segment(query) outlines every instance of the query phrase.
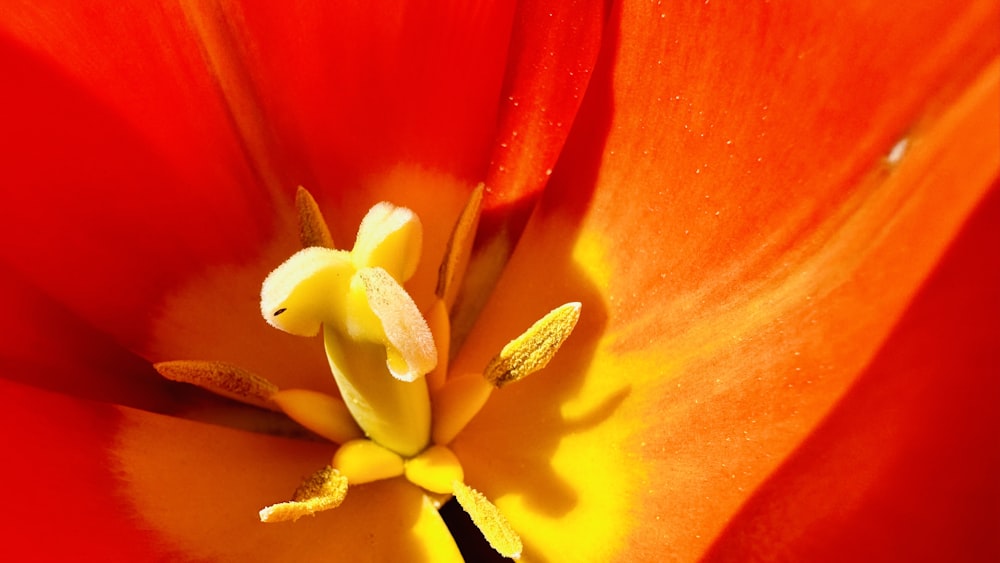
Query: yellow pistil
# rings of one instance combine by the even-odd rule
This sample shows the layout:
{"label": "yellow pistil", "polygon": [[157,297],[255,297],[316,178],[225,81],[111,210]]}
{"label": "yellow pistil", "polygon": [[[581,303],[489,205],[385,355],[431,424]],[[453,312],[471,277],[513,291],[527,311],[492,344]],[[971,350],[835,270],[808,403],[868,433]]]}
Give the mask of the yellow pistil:
{"label": "yellow pistil", "polygon": [[325,347],[332,372],[352,417],[371,439],[404,456],[415,455],[427,445],[430,435],[430,404],[424,374],[433,369],[438,359],[433,339],[425,320],[400,282],[411,276],[415,270],[421,232],[419,220],[408,210],[381,203],[372,208],[361,224],[354,250],[349,252],[316,247],[307,248],[295,254],[268,276],[263,285],[261,296],[261,310],[265,320],[277,328],[293,334],[309,336],[323,329]]}
{"label": "yellow pistil", "polygon": [[293,500],[269,506],[259,511],[259,517],[262,522],[268,523],[273,522],[294,521],[306,515],[312,515],[318,512],[335,508],[340,505],[346,496],[349,480],[332,467],[326,466],[300,485],[293,495]]}

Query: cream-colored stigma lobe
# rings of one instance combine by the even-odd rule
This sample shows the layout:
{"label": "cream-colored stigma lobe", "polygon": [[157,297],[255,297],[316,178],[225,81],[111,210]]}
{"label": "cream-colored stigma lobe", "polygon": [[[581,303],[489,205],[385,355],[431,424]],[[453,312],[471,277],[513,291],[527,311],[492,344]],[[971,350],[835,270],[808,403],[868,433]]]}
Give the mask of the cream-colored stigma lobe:
{"label": "cream-colored stigma lobe", "polygon": [[261,312],[264,320],[279,330],[300,336],[314,336],[319,332],[321,325],[344,316],[344,303],[355,269],[347,252],[319,247],[310,247],[297,252],[272,272],[264,281],[261,293]]}

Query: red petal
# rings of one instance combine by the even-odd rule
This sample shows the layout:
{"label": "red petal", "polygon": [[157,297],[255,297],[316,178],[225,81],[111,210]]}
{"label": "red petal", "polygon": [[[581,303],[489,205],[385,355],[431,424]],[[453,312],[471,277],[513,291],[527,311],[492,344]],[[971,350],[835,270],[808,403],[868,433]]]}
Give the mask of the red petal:
{"label": "red petal", "polygon": [[7,4],[0,25],[0,74],[14,78],[0,90],[0,119],[5,125],[0,141],[0,167],[3,171],[2,199],[7,212],[0,233],[5,242],[0,256],[29,280],[87,320],[131,345],[141,341],[147,316],[166,287],[208,263],[244,258],[271,234],[275,213],[267,204],[271,198],[252,172],[215,81],[204,62],[199,42],[182,13],[173,5],[150,10],[148,3],[116,4],[115,10],[89,10],[56,2],[48,6]]}
{"label": "red petal", "polygon": [[[487,191],[474,249],[456,309],[454,329],[458,342],[464,337],[491,292],[555,166],[584,97],[602,44],[607,16],[606,1],[583,0],[571,2],[519,2],[500,107],[500,118],[486,184]],[[588,94],[605,103],[606,91]],[[611,55],[610,49],[605,49],[606,59]]]}
{"label": "red petal", "polygon": [[53,300],[0,264],[0,294],[7,296],[8,303],[0,320],[0,367],[0,377],[85,398],[126,405],[161,412],[175,410],[176,387],[159,376],[146,361],[136,356]]}
{"label": "red petal", "polygon": [[17,559],[37,560],[151,560],[156,553],[166,554],[170,550],[151,532],[143,529],[138,513],[116,490],[120,486],[108,463],[107,454],[109,440],[120,420],[120,413],[116,408],[72,400],[1,380],[0,387],[3,407],[0,411],[0,427],[7,452],[2,471],[4,502],[0,523],[5,531],[5,552]]}
{"label": "red petal", "polygon": [[500,108],[499,130],[494,142],[492,161],[486,181],[488,192],[485,202],[482,233],[492,234],[502,230],[511,245],[516,241],[540,192],[547,182],[583,100],[603,38],[603,29],[607,17],[605,2],[591,0],[570,2],[520,2],[516,11]]}
{"label": "red petal", "polygon": [[[312,188],[332,212],[335,239],[349,246],[360,215],[378,198],[387,198],[445,220],[432,222],[426,242],[429,259],[413,284],[420,291],[433,285],[433,274],[453,217],[467,193],[484,174],[496,124],[496,112],[513,15],[512,5],[465,7],[403,3],[397,6],[303,4],[253,9],[195,2],[155,7],[142,2],[97,12],[59,5],[10,5],[0,23],[1,72],[19,78],[0,94],[0,118],[5,124],[0,164],[5,174],[3,202],[19,211],[4,222],[0,235],[15,242],[0,255],[51,295],[135,349],[148,350],[143,311],[153,311],[163,293],[205,266],[251,260],[264,274],[292,246],[294,231],[287,222],[293,191],[300,182]],[[281,248],[262,249],[276,228]]]}

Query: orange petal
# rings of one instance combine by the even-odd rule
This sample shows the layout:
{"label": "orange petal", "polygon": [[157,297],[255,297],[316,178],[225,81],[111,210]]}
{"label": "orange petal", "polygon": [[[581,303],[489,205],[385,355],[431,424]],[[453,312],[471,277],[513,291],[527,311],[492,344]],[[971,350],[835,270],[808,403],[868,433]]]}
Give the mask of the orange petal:
{"label": "orange petal", "polygon": [[[414,553],[427,553],[433,560],[458,561],[457,551],[445,525],[419,489],[400,479],[351,488],[342,506],[289,525],[264,525],[257,520],[258,509],[290,497],[302,479],[329,462],[333,447],[324,443],[298,441],[247,433],[96,403],[78,401],[1,380],[3,442],[18,454],[3,470],[4,482],[18,486],[5,488],[5,501],[17,511],[6,510],[2,520],[8,535],[6,552],[45,560],[77,558],[147,560],[165,557],[187,559],[356,561],[357,553],[371,553],[374,559],[408,561]],[[57,527],[62,541],[51,542],[52,527]]]}
{"label": "orange petal", "polygon": [[[879,7],[765,6],[754,8],[706,5],[660,11],[653,5],[623,7],[618,61],[604,76],[616,93],[613,109],[588,100],[578,120],[582,131],[608,130],[608,138],[572,137],[547,191],[481,320],[453,365],[457,373],[481,363],[551,301],[581,300],[584,312],[573,338],[550,365],[547,378],[530,379],[496,394],[453,444],[471,482],[478,483],[523,534],[526,558],[586,558],[701,557],[755,488],[805,439],[861,373],[955,233],[998,173],[997,66],[991,63],[998,41],[984,31],[997,15],[982,5],[964,9],[945,3],[921,15]],[[901,158],[891,150],[905,130],[910,144]],[[928,29],[940,30],[947,21],[945,41],[926,42]],[[593,158],[600,163],[592,172],[572,165]]]}
{"label": "orange petal", "polygon": [[1000,539],[995,532],[1000,518],[1000,440],[1000,412],[995,405],[1000,392],[996,351],[1000,346],[1000,261],[988,254],[1000,245],[1000,183],[995,183],[993,190],[917,295],[879,352],[823,422],[763,484],[734,517],[709,553],[708,561],[745,560],[751,553],[781,553],[784,559],[806,561],[889,560],[991,561],[1000,558]]}

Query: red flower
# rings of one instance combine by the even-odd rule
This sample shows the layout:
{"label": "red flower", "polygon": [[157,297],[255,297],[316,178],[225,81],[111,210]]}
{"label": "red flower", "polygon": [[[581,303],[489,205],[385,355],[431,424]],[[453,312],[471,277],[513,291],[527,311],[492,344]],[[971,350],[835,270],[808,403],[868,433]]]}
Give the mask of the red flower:
{"label": "red flower", "polygon": [[450,540],[436,516],[420,509],[421,491],[396,480],[356,488],[338,509],[289,525],[262,526],[256,514],[330,459],[330,444],[273,436],[245,411],[159,379],[149,362],[195,357],[234,361],[285,385],[333,386],[316,343],[277,334],[260,321],[256,298],[264,275],[296,247],[291,194],[300,183],[315,192],[339,241],[351,240],[364,209],[383,199],[414,208],[430,227],[412,294],[427,296],[449,227],[469,189],[484,177],[491,192],[472,272],[469,311],[503,271],[452,369],[477,371],[498,348],[556,303],[583,301],[581,324],[546,372],[499,391],[453,444],[466,471],[522,535],[528,560],[775,559],[996,559],[1000,507],[996,359],[1000,302],[997,297],[1000,42],[993,3],[930,6],[729,4],[576,6],[443,8],[434,5],[250,8],[187,1],[178,6],[119,5],[99,9],[11,4],[0,18],[2,192],[7,211],[0,257],[9,301],[2,334],[5,523],[8,548],[35,560],[74,557],[281,559],[425,558]]}

